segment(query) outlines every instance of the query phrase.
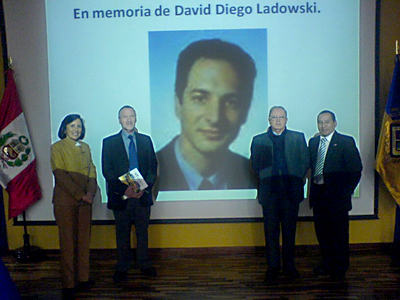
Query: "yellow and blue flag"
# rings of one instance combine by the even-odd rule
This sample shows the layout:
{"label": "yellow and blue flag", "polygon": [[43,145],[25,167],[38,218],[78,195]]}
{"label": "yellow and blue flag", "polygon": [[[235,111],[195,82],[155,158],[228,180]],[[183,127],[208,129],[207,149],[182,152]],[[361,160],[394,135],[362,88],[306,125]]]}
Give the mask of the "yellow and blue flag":
{"label": "yellow and blue flag", "polygon": [[383,118],[375,164],[375,168],[380,175],[384,183],[397,204],[400,205],[400,56],[396,54],[395,61],[395,66],[389,94]]}

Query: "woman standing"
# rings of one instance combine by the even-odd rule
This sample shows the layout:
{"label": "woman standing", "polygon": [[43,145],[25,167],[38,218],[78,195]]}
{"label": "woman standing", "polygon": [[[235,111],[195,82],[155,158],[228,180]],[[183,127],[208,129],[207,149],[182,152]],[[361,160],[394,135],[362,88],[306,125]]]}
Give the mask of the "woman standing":
{"label": "woman standing", "polygon": [[84,138],[85,134],[85,128],[82,118],[77,114],[72,114],[65,117],[61,124],[58,132],[58,136],[61,140],[53,144],[51,148],[51,163],[55,181],[54,194],[53,192],[54,213],[59,232],[61,256],[62,282],[64,296],[73,296],[77,287],[84,287],[90,285],[89,276],[89,260],[91,225],[92,205],[97,186],[96,175],[96,170],[92,160],[90,149],[88,145],[80,140]]}

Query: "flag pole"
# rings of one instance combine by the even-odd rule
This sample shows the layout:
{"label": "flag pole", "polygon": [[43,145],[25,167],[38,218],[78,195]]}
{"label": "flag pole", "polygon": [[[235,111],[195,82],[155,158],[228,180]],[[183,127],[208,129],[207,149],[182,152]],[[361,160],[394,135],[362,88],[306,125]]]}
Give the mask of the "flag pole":
{"label": "flag pole", "polygon": [[23,218],[23,223],[24,231],[23,240],[24,242],[23,247],[19,248],[15,250],[15,255],[17,260],[23,262],[28,262],[36,260],[38,260],[43,254],[40,247],[32,246],[30,244],[30,237],[27,231],[27,227],[26,214],[24,210],[22,214]]}
{"label": "flag pole", "polygon": [[[8,173],[10,168],[1,168],[0,171],[7,175],[0,177],[2,186],[6,186],[6,189],[9,195],[9,218],[15,218],[22,213],[22,224],[24,228],[23,241],[23,247],[19,248],[14,251],[17,260],[27,262],[38,259],[42,253],[39,247],[31,246],[29,235],[27,229],[27,223],[25,209],[42,197],[36,171],[36,159],[30,141],[29,131],[23,126],[18,127],[17,118],[22,117],[25,125],[27,125],[24,118],[15,81],[13,75],[12,59],[10,55],[8,58],[8,67],[6,79],[6,86],[0,106],[0,130],[3,134],[2,139],[2,147],[12,148],[9,143],[10,137],[16,136],[20,151],[13,150],[13,155],[7,155],[7,166],[18,167],[22,165],[27,161],[25,167],[16,173]],[[17,124],[12,133],[9,128],[7,134],[2,131],[13,123]],[[3,178],[12,178],[4,182]]]}
{"label": "flag pole", "polygon": [[9,249],[8,244],[7,235],[7,231],[5,214],[4,207],[3,189],[4,188],[0,187],[0,256],[1,256],[7,253]]}
{"label": "flag pole", "polygon": [[23,224],[24,230],[23,239],[24,243],[22,248],[19,248],[15,250],[15,254],[17,259],[20,260],[29,260],[31,257],[30,251],[31,247],[30,248],[29,234],[27,233],[26,216],[25,211],[22,213],[23,217]]}
{"label": "flag pole", "polygon": [[[26,214],[24,210],[23,213],[23,222],[24,232],[23,239],[24,243],[22,248],[19,248],[15,250],[15,255],[18,261],[28,261],[32,259],[36,255],[32,255],[32,253],[30,243],[30,237],[27,231],[26,216]],[[12,58],[13,57],[9,56],[8,61],[8,68],[11,72],[13,70],[12,65]]]}
{"label": "flag pole", "polygon": [[[8,246],[7,233],[7,229],[6,225],[4,207],[3,189],[1,186],[0,191],[0,231],[1,235],[0,238],[0,256],[7,253],[9,249]],[[9,58],[8,64],[10,68],[11,62],[11,57],[9,57]],[[6,83],[7,78],[6,76],[4,77]]]}

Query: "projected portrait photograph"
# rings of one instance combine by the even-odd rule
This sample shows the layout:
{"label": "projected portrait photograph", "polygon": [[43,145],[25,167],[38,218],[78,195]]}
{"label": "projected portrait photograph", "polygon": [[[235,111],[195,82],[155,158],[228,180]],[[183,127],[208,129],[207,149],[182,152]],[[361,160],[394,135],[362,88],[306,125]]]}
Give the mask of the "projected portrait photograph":
{"label": "projected portrait photograph", "polygon": [[248,150],[252,135],[265,129],[266,125],[256,128],[266,120],[265,114],[250,113],[254,100],[267,108],[267,68],[266,29],[249,29],[244,30],[149,32],[149,40],[150,82],[152,133],[159,165],[159,176],[157,182],[157,191],[186,191],[203,190],[254,189],[257,184],[250,169]]}

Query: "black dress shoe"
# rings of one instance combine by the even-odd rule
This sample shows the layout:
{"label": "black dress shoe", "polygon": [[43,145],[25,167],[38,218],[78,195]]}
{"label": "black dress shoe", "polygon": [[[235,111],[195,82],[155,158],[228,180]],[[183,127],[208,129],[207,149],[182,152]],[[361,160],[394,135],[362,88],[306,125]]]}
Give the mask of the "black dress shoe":
{"label": "black dress shoe", "polygon": [[154,277],[157,276],[156,269],[154,267],[151,267],[147,268],[141,269],[141,273],[146,276],[150,277]]}
{"label": "black dress shoe", "polygon": [[334,281],[344,281],[345,279],[345,272],[341,271],[336,271],[338,272],[333,272],[331,275],[331,279]]}
{"label": "black dress shoe", "polygon": [[116,270],[114,273],[113,277],[113,281],[116,283],[122,282],[122,281],[126,279],[127,275],[127,271],[122,271]]}
{"label": "black dress shoe", "polygon": [[322,264],[318,266],[313,269],[313,274],[317,276],[322,275],[331,275],[331,274],[328,268],[323,264]]}
{"label": "black dress shoe", "polygon": [[75,292],[76,292],[75,288],[63,288],[62,291],[62,299],[74,299]]}
{"label": "black dress shoe", "polygon": [[266,279],[270,281],[274,281],[278,279],[279,277],[279,268],[268,268],[268,270],[267,270],[265,275]]}
{"label": "black dress shoe", "polygon": [[285,269],[283,270],[283,274],[293,280],[296,279],[300,278],[300,274],[296,268],[291,268],[289,269]]}
{"label": "black dress shoe", "polygon": [[399,268],[400,266],[400,259],[397,258],[395,259],[392,258],[392,260],[390,264],[391,267],[395,268]]}
{"label": "black dress shoe", "polygon": [[78,282],[77,289],[82,290],[86,289],[94,285],[95,283],[95,281],[91,280],[87,280],[89,281],[82,281]]}

